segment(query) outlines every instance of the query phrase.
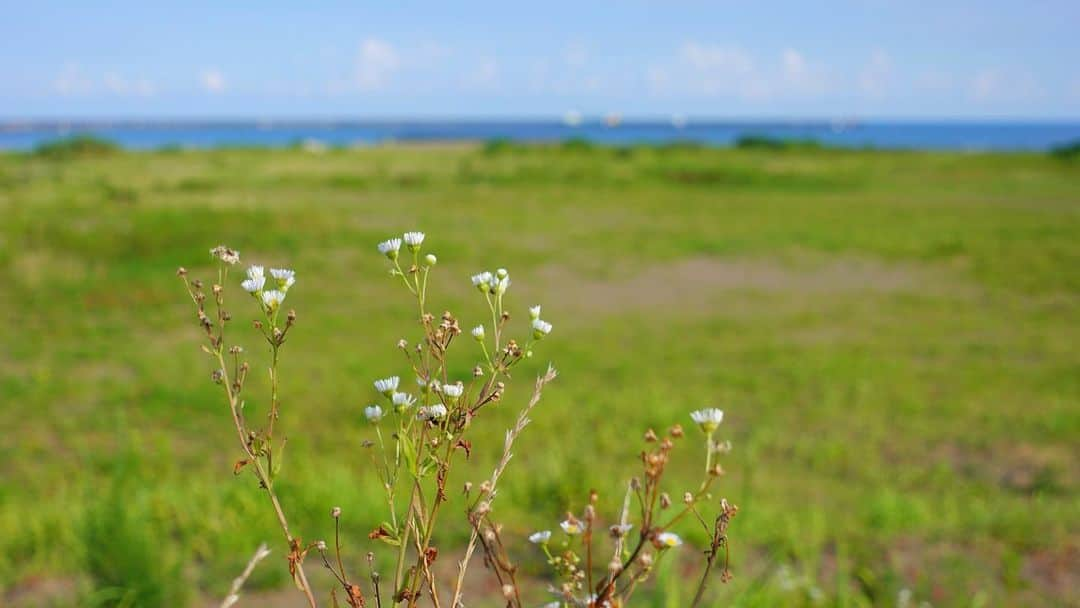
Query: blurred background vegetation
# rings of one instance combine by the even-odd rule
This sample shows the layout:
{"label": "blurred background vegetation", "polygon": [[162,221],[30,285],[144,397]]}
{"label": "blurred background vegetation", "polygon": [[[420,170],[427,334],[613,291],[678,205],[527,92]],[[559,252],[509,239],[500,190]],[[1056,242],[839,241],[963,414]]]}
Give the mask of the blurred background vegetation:
{"label": "blurred background vegetation", "polygon": [[[610,148],[577,141],[551,146],[491,144],[328,149],[123,152],[103,142],[81,140],[0,156],[0,302],[5,320],[0,364],[0,604],[172,606],[220,598],[261,540],[276,549],[250,581],[251,605],[291,605],[283,550],[272,515],[247,474],[234,479],[235,441],[176,268],[211,279],[209,248],[223,242],[240,250],[244,261],[291,266],[299,275],[288,301],[300,317],[283,357],[283,429],[290,439],[279,489],[297,532],[309,541],[331,535],[330,506],[343,507],[349,561],[357,571],[370,547],[366,533],[381,521],[362,408],[375,398],[371,380],[407,371],[393,344],[418,335],[407,295],[387,275],[375,243],[405,230],[422,229],[440,261],[432,278],[433,308],[452,310],[468,328],[486,317],[468,275],[504,265],[515,279],[508,300],[523,326],[528,306],[539,302],[555,328],[500,406],[473,427],[476,450],[465,477],[479,482],[500,448],[502,432],[527,397],[533,375],[551,360],[560,370],[517,449],[497,509],[529,574],[543,573],[542,556],[523,540],[530,531],[551,527],[596,488],[613,516],[647,428],[689,423],[688,411],[710,405],[727,411],[720,435],[734,442],[718,492],[743,508],[732,529],[735,581],[717,588],[717,605],[1057,605],[1076,605],[1080,555],[1078,468],[1080,422],[1080,164],[1067,148],[1051,155],[844,151],[752,138],[729,150],[686,145]],[[680,448],[671,490],[674,496],[699,473],[700,448],[690,440]],[[652,605],[679,607],[684,573],[674,563],[658,584]],[[467,530],[454,502],[438,535],[449,557]],[[252,355],[255,382],[267,383],[257,334],[239,322],[233,330]],[[237,285],[229,285],[237,319],[257,315]],[[459,350],[457,376],[466,376],[474,363]]]}

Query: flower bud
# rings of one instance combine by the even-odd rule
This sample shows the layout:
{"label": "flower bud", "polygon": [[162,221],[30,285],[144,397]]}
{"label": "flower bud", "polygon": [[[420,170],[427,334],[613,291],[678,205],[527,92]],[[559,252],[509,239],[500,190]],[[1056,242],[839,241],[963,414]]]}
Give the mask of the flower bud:
{"label": "flower bud", "polygon": [[428,253],[424,258],[425,264],[429,267],[436,265],[437,261],[437,257],[433,254]]}

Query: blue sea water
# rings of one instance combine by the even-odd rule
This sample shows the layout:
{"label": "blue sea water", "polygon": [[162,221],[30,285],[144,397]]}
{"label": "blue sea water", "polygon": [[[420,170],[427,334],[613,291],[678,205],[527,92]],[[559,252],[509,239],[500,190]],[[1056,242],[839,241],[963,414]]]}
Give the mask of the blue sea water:
{"label": "blue sea water", "polygon": [[501,139],[525,142],[554,142],[580,138],[607,145],[648,144],[692,141],[714,146],[728,146],[741,136],[758,135],[784,139],[812,139],[827,145],[856,148],[865,147],[900,149],[1044,151],[1059,145],[1080,141],[1080,122],[877,122],[855,123],[805,122],[704,122],[628,121],[612,126],[602,121],[586,121],[576,126],[557,121],[462,121],[222,122],[176,122],[0,123],[0,150],[28,150],[44,142],[78,134],[93,134],[130,149],[151,149],[165,147],[208,148],[227,146],[262,146],[277,147],[316,142],[330,146],[372,145],[389,142],[474,141]]}

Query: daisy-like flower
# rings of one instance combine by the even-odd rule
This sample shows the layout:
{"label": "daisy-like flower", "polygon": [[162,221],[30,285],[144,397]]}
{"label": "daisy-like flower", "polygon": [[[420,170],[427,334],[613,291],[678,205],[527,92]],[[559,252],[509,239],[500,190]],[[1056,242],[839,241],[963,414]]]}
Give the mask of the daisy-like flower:
{"label": "daisy-like flower", "polygon": [[585,527],[582,522],[577,520],[567,519],[560,523],[560,526],[565,533],[569,535],[577,535],[583,533],[585,529]]}
{"label": "daisy-like flower", "polygon": [[534,321],[539,319],[541,312],[541,305],[536,305],[529,308],[529,312],[530,320]]}
{"label": "daisy-like flower", "polygon": [[379,405],[375,404],[367,407],[364,410],[364,414],[368,421],[376,425],[383,417],[383,410]]}
{"label": "daisy-like flower", "polygon": [[252,265],[246,269],[246,274],[249,279],[256,279],[264,277],[264,267],[259,265]]}
{"label": "daisy-like flower", "polygon": [[504,276],[496,281],[492,286],[492,290],[496,293],[495,294],[500,296],[504,294],[507,290],[511,282],[509,276]]}
{"label": "daisy-like flower", "polygon": [[398,256],[402,241],[400,238],[392,238],[377,244],[378,251],[391,260],[396,260]]}
{"label": "daisy-like flower", "polygon": [[220,245],[210,250],[210,255],[217,258],[223,262],[230,265],[234,265],[240,262],[240,256],[239,252],[224,245]]}
{"label": "daisy-like flower", "polygon": [[494,279],[493,275],[489,272],[484,272],[473,275],[471,278],[472,284],[481,291],[488,291]]}
{"label": "daisy-like flower", "polygon": [[543,545],[547,543],[550,539],[552,534],[550,530],[539,531],[532,534],[527,538],[531,543],[539,545]]}
{"label": "daisy-like flower", "polygon": [[276,279],[279,289],[286,292],[295,282],[295,272],[290,269],[271,269],[270,273],[273,278]]}
{"label": "daisy-like flower", "polygon": [[[246,279],[247,280],[242,281],[241,285],[244,290],[254,295],[256,295],[263,290],[265,283],[265,277],[260,274],[260,275]],[[249,277],[251,276],[250,269],[249,270]]]}
{"label": "daisy-like flower", "polygon": [[483,325],[479,325],[471,330],[471,335],[478,341],[483,341],[485,336],[485,331]]}
{"label": "daisy-like flower", "polygon": [[682,539],[676,534],[669,532],[663,532],[656,536],[656,543],[662,548],[672,548],[677,547],[683,544]]}
{"label": "daisy-like flower", "polygon": [[692,412],[690,416],[695,423],[707,434],[712,434],[722,422],[723,418],[723,411],[717,408],[708,408]]}
{"label": "daisy-like flower", "polygon": [[407,393],[398,392],[394,392],[391,398],[396,410],[401,411],[410,407],[415,404],[416,400],[415,398]]}
{"label": "daisy-like flower", "polygon": [[272,313],[278,309],[286,297],[284,292],[276,290],[262,291],[262,299],[264,307],[268,312]]}
{"label": "daisy-like flower", "polygon": [[422,232],[413,231],[404,233],[403,239],[409,250],[415,252],[419,249],[426,235]]}
{"label": "daisy-like flower", "polygon": [[454,384],[446,384],[442,385],[442,392],[450,401],[455,401],[463,395],[464,388],[461,383],[456,383]]}
{"label": "daisy-like flower", "polygon": [[552,324],[537,318],[532,321],[531,325],[533,329],[533,335],[534,339],[539,340],[549,334],[552,328]]}
{"label": "daisy-like flower", "polygon": [[400,380],[398,376],[392,376],[388,378],[376,380],[374,383],[375,388],[382,394],[387,397],[391,397],[396,391]]}

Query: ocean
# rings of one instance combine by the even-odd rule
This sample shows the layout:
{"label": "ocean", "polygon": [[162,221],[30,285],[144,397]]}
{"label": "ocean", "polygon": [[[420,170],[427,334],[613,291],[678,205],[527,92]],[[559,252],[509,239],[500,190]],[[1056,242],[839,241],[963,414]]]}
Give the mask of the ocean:
{"label": "ocean", "polygon": [[687,141],[713,146],[729,146],[739,137],[752,135],[783,139],[810,139],[832,147],[945,150],[1047,151],[1053,147],[1080,141],[1080,122],[756,122],[674,121],[585,121],[575,124],[557,121],[421,121],[287,121],[157,122],[153,121],[0,123],[0,150],[28,150],[46,141],[88,133],[114,142],[125,148],[142,150],[166,147],[209,148],[228,146],[259,147],[279,147],[295,145],[362,146],[393,142],[435,142],[505,140],[524,142],[556,142],[578,138],[605,145],[659,144]]}

